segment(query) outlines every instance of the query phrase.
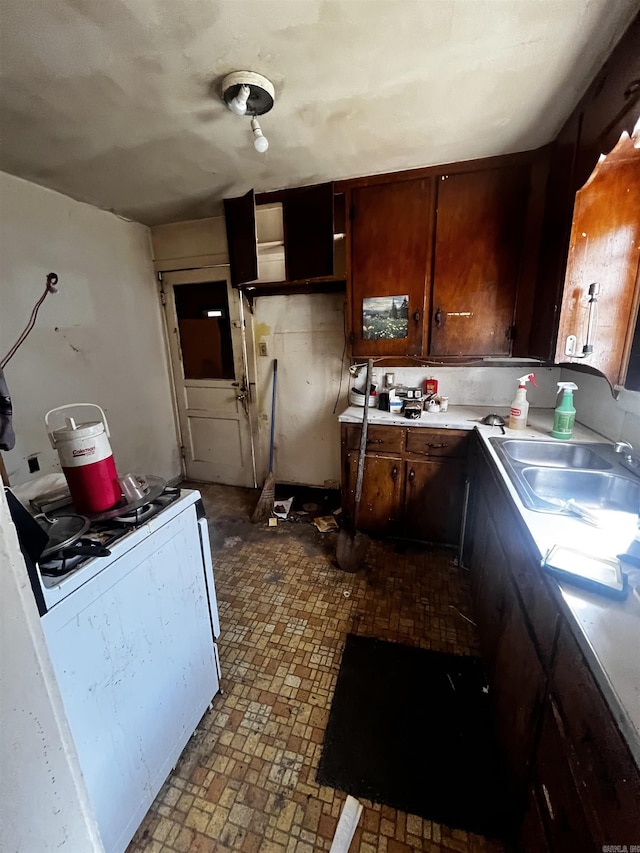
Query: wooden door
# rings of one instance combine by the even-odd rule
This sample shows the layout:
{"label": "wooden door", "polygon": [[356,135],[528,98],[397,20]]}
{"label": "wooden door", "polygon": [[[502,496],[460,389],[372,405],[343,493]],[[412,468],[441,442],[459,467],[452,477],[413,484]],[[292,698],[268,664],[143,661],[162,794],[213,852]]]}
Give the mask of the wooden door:
{"label": "wooden door", "polygon": [[536,650],[529,636],[514,589],[507,577],[503,593],[504,609],[503,625],[497,643],[492,682],[492,700],[498,737],[503,747],[507,765],[515,788],[516,798],[522,798],[529,768],[532,762],[537,724],[546,687],[546,676],[537,656]]}
{"label": "wooden door", "polygon": [[588,827],[579,793],[575,783],[568,758],[569,753],[572,748],[566,737],[561,719],[553,702],[549,701],[546,709],[537,752],[534,773],[534,783],[538,793],[538,799],[547,835],[551,842],[551,849],[555,851],[571,850],[590,851],[602,850],[602,845],[596,843]]}
{"label": "wooden door", "polygon": [[357,188],[351,192],[351,281],[349,313],[351,325],[352,355],[369,356],[421,354],[423,350],[423,325],[431,251],[431,234],[433,181],[429,178]]}
{"label": "wooden door", "polygon": [[591,836],[598,845],[598,849],[613,837],[638,838],[640,829],[638,806],[640,802],[640,770],[620,732],[617,721],[594,679],[590,667],[582,653],[566,621],[560,633],[552,678],[552,692],[568,739],[573,746],[569,756],[573,775],[577,782]]}
{"label": "wooden door", "polygon": [[287,281],[297,281],[313,278],[334,276],[334,232],[333,183],[326,183],[318,186],[288,190],[282,195],[283,210],[286,274]]}
{"label": "wooden door", "polygon": [[230,199],[224,199],[224,205],[227,240],[231,272],[231,280],[234,287],[238,287],[245,283],[255,281],[258,277],[255,206],[255,196],[254,191],[250,189],[244,196]]}
{"label": "wooden door", "polygon": [[486,542],[481,574],[481,579],[477,595],[475,613],[488,672],[493,673],[497,649],[507,614],[507,608],[513,601],[508,595],[507,583],[509,583],[507,562],[490,515],[486,515]]}
{"label": "wooden door", "polygon": [[252,424],[256,423],[250,391],[245,339],[242,293],[231,288],[228,267],[211,268],[168,273],[163,276],[163,286],[171,362],[186,474],[190,479],[247,487],[255,486],[256,479]]}
{"label": "wooden door", "polygon": [[465,464],[460,460],[406,461],[406,487],[403,517],[403,533],[408,538],[451,544],[457,544],[459,538],[465,478]]}
{"label": "wooden door", "polygon": [[470,569],[472,595],[475,607],[479,607],[480,591],[482,586],[485,569],[489,530],[489,513],[483,490],[479,488],[477,482],[472,487],[470,502],[471,512],[470,531],[468,541],[465,545],[465,551]]}
{"label": "wooden door", "polygon": [[527,804],[524,817],[520,831],[518,841],[518,850],[522,853],[552,853],[547,837],[543,817],[535,790],[532,788],[529,793]]}
{"label": "wooden door", "polygon": [[529,181],[529,166],[523,165],[441,176],[437,189],[436,236],[435,240],[433,294],[431,308],[431,339],[429,351],[430,355],[510,355],[511,340],[521,252],[523,241]]}
{"label": "wooden door", "polygon": [[[640,153],[626,133],[614,150],[600,162],[583,188],[576,195],[555,362],[583,364],[601,371],[613,385],[623,383],[636,320],[638,296],[638,274],[640,257]],[[589,289],[594,282],[599,288],[596,304],[590,303]],[[587,340],[590,304],[593,318],[591,339]],[[592,346],[592,351],[584,352],[584,346]]]}
{"label": "wooden door", "polygon": [[[366,454],[361,502],[356,524],[358,529],[377,535],[397,533],[404,481],[403,463],[401,457],[381,456]],[[347,455],[348,473],[348,493],[352,516],[357,472],[358,452],[352,451]]]}

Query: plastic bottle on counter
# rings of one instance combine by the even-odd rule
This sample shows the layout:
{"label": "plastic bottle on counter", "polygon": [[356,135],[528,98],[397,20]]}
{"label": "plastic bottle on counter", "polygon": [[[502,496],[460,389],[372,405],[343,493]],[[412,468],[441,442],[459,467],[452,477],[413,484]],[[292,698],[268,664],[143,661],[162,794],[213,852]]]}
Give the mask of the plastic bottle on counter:
{"label": "plastic bottle on counter", "polygon": [[395,389],[391,389],[389,393],[389,406],[391,414],[399,414],[402,412],[403,400],[398,397]]}
{"label": "plastic bottle on counter", "polygon": [[530,373],[518,379],[519,385],[514,399],[511,404],[508,428],[516,430],[525,429],[527,425],[529,406],[526,396],[526,382],[530,381],[536,388],[535,373]]}
{"label": "plastic bottle on counter", "polygon": [[563,390],[563,395],[560,403],[555,410],[554,417],[553,428],[551,434],[555,439],[567,440],[572,438],[576,412],[573,402],[573,392],[579,388],[574,382],[558,382],[558,393]]}
{"label": "plastic bottle on counter", "polygon": [[425,388],[425,394],[426,398],[437,395],[438,391],[438,381],[435,377],[431,376],[425,380],[424,386]]}

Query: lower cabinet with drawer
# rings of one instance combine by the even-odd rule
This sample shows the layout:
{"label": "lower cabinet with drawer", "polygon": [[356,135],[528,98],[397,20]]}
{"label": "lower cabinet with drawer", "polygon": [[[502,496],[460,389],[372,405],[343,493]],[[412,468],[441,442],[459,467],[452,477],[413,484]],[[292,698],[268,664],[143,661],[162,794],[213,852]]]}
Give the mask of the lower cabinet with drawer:
{"label": "lower cabinet with drawer", "polygon": [[551,590],[552,580],[542,573],[532,541],[485,449],[475,443],[471,476],[471,490],[462,564],[469,566],[476,618],[489,678],[496,732],[510,778],[517,850],[527,853],[566,853],[596,851],[640,844],[640,772],[574,634],[569,615],[563,613]]}
{"label": "lower cabinet with drawer", "polygon": [[[469,433],[462,430],[440,430],[424,427],[405,428],[398,426],[370,425],[368,430],[362,495],[358,520],[358,528],[376,535],[391,535],[457,545],[462,514],[466,474],[466,463]],[[353,517],[358,458],[361,430],[359,426],[342,424],[342,498],[343,508]]]}

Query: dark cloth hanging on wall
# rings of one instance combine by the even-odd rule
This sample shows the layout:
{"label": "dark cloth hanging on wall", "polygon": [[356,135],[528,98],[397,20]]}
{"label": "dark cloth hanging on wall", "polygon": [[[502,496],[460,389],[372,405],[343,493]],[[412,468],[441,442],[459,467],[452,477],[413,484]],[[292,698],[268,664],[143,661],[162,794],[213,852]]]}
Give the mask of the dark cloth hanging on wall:
{"label": "dark cloth hanging on wall", "polygon": [[12,424],[12,406],[9,392],[4,375],[4,371],[0,367],[0,450],[5,451],[11,451],[15,445],[15,435]]}

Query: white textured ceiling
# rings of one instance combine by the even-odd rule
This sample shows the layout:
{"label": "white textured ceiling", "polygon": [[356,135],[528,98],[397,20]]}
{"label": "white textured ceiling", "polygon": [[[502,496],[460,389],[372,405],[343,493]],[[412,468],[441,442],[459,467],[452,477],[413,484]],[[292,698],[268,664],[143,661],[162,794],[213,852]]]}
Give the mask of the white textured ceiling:
{"label": "white textured ceiling", "polygon": [[[222,197],[240,194],[252,186],[258,191],[530,149],[550,142],[632,18],[638,0],[250,0],[1,0],[0,169],[148,224],[205,216],[217,211]],[[261,123],[272,145],[265,156],[251,146],[249,119],[233,116],[219,98],[220,78],[242,68],[266,74],[276,85],[276,105]]]}

